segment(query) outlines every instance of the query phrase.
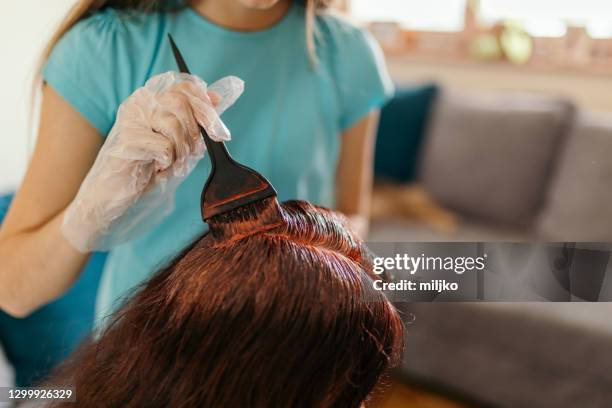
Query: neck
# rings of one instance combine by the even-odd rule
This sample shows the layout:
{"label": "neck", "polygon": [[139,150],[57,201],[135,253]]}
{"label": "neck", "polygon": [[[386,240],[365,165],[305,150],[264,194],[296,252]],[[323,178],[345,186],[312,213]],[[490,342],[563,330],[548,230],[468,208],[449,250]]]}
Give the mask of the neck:
{"label": "neck", "polygon": [[267,9],[259,9],[247,7],[236,0],[191,0],[191,6],[196,12],[215,24],[232,30],[249,32],[262,30],[270,27],[274,25],[284,17],[291,5],[291,0],[281,0],[273,6]]}

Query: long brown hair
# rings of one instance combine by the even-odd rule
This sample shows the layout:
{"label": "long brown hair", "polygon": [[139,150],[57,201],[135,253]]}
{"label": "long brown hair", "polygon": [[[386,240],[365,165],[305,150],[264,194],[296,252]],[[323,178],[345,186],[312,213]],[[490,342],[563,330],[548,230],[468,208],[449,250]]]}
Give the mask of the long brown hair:
{"label": "long brown hair", "polygon": [[271,211],[280,212],[283,222],[276,224],[247,225],[210,224],[211,230],[142,287],[115,316],[114,322],[95,340],[84,346],[50,383],[75,387],[76,402],[54,405],[70,407],[296,407],[360,407],[387,370],[398,361],[402,349],[403,326],[396,310],[370,283],[373,276],[371,258],[361,241],[346,229],[343,218],[332,212],[298,200],[282,204],[273,203]]}

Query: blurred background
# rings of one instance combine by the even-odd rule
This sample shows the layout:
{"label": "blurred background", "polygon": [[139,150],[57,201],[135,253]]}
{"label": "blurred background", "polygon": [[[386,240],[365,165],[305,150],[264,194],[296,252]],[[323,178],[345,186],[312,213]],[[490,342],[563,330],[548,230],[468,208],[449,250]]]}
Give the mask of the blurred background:
{"label": "blurred background", "polygon": [[[394,99],[383,109],[377,143],[370,241],[388,242],[429,241],[612,241],[612,3],[604,0],[339,0],[338,8],[360,24],[366,25],[383,49],[397,90]],[[538,304],[400,304],[408,329],[405,361],[378,407],[612,407],[612,308],[610,304],[577,302]],[[0,99],[0,221],[24,173],[34,140],[29,98],[33,70],[39,51],[74,0],[28,0],[10,3],[0,15],[0,42],[6,64],[0,66],[4,97]],[[94,296],[105,254],[96,254],[76,286],[63,298],[23,320],[0,315],[0,342],[13,373],[7,377],[24,386],[38,379],[73,349],[90,330]],[[570,276],[610,269],[609,254],[593,250],[574,255],[561,249],[554,257],[558,272]],[[517,268],[525,259],[517,245]]]}

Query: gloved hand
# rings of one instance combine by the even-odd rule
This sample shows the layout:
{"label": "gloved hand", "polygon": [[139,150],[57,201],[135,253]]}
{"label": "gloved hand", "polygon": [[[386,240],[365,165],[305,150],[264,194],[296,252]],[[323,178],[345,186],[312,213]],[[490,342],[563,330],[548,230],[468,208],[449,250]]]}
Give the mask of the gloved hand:
{"label": "gloved hand", "polygon": [[64,235],[73,246],[82,252],[107,249],[133,238],[158,223],[173,210],[176,187],[188,176],[205,152],[205,145],[197,124],[205,128],[212,139],[218,141],[230,139],[230,133],[218,116],[236,101],[243,91],[243,83],[238,77],[226,77],[208,87],[198,76],[168,72],[152,78],[123,102],[119,108],[116,121],[90,170],[73,201],[66,210],[61,229]]}

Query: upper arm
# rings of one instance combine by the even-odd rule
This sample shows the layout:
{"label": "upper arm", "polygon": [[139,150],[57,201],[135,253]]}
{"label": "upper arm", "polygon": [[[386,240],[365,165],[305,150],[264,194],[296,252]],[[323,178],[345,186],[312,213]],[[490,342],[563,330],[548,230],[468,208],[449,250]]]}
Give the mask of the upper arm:
{"label": "upper arm", "polygon": [[33,230],[44,224],[66,208],[76,194],[82,181],[92,165],[102,144],[102,137],[98,131],[49,86],[44,86],[39,131],[35,149],[25,177],[2,226],[2,235]]}
{"label": "upper arm", "polygon": [[381,108],[392,96],[394,89],[382,51],[377,43],[370,33],[338,18],[334,19],[329,18],[323,31],[328,37],[323,46],[324,54],[331,65],[334,78],[338,104],[338,127],[344,131],[353,127],[371,112]]}
{"label": "upper arm", "polygon": [[328,19],[327,30],[330,40],[327,44],[333,44],[333,52],[330,57],[333,62],[339,109],[338,126],[342,133],[337,179],[336,207],[346,214],[359,214],[363,216],[368,215],[373,174],[373,152],[380,109],[392,95],[393,88],[380,47],[368,32],[339,19]]}

